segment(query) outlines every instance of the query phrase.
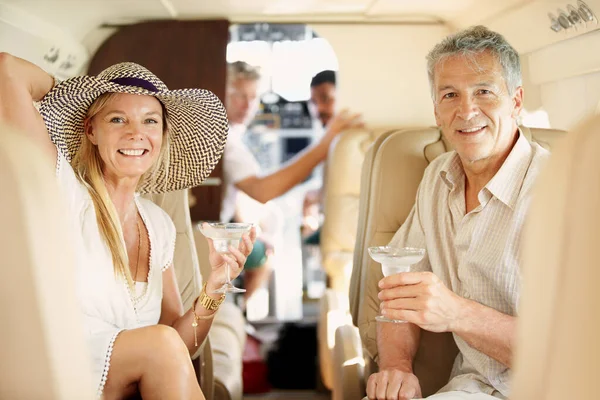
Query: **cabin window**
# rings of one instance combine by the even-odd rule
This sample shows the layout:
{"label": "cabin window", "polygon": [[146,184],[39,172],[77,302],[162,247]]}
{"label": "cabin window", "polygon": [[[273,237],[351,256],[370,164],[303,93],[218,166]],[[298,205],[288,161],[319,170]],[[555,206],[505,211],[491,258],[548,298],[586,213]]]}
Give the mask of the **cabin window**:
{"label": "cabin window", "polygon": [[[338,71],[338,60],[332,47],[326,39],[319,37],[312,28],[304,24],[251,23],[232,25],[230,29],[230,40],[227,47],[227,62],[243,61],[260,69],[261,79],[259,86],[259,109],[254,119],[249,125],[244,140],[255,156],[264,172],[272,172],[319,138],[323,130],[316,118],[309,101],[311,94],[310,85],[312,77],[323,70]],[[321,167],[317,167],[308,178],[321,177]]]}
{"label": "cabin window", "polygon": [[244,61],[251,65],[260,67],[262,77],[261,88],[264,93],[271,91],[289,101],[307,101],[310,97],[310,81],[315,74],[323,70],[338,70],[338,61],[333,49],[327,40],[318,36],[314,30],[305,24],[279,24],[258,23],[232,25],[230,29],[230,42],[227,48],[227,62]]}

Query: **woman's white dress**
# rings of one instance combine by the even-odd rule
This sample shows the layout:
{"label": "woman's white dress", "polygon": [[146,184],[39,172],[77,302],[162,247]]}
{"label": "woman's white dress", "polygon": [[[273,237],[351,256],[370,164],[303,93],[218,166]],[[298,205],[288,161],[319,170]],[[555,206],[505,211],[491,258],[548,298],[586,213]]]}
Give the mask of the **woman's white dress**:
{"label": "woman's white dress", "polygon": [[176,232],[172,220],[162,209],[149,200],[136,196],[135,201],[149,235],[150,249],[150,266],[146,284],[136,283],[136,293],[131,293],[125,280],[115,275],[111,253],[100,234],[94,206],[88,190],[76,177],[72,167],[59,152],[57,163],[57,175],[60,185],[64,189],[70,216],[74,218],[75,242],[73,247],[76,253],[77,295],[83,315],[84,329],[92,364],[93,381],[97,386],[97,395],[101,396],[106,382],[114,342],[121,331],[133,329],[157,324],[160,317],[162,297],[162,272],[172,264]]}

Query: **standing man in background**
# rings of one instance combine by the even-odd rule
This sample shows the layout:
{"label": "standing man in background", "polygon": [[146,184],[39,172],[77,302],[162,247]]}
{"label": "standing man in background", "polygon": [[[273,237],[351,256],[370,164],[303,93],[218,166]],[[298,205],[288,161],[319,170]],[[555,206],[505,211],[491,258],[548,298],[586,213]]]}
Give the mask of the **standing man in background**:
{"label": "standing man in background", "polygon": [[[331,70],[324,70],[314,75],[310,84],[311,93],[310,104],[309,108],[314,118],[317,118],[325,129],[334,116],[336,111],[336,73]],[[319,213],[323,198],[323,188],[308,191],[305,197],[303,208],[303,232],[306,237],[304,243],[318,245],[320,242],[320,238]]]}
{"label": "standing man in background", "polygon": [[311,92],[311,96],[310,101],[314,107],[314,109],[316,116],[320,121],[323,127],[326,127],[335,114],[336,98],[336,73],[331,70],[324,70],[315,75],[312,79],[310,84]]}

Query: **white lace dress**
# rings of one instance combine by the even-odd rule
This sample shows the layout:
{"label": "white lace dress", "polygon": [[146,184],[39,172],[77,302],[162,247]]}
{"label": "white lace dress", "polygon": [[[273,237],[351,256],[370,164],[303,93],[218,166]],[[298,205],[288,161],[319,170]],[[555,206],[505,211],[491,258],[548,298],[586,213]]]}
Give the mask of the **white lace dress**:
{"label": "white lace dress", "polygon": [[76,253],[76,280],[77,294],[83,316],[85,335],[89,347],[93,381],[96,386],[98,398],[102,394],[107,378],[114,341],[121,331],[157,324],[160,317],[162,297],[162,272],[171,265],[174,252],[176,230],[173,223],[168,215],[159,207],[147,199],[136,196],[136,205],[149,234],[150,250],[150,266],[146,284],[136,283],[136,293],[131,293],[124,279],[118,278],[115,274],[111,254],[100,234],[96,218],[95,209],[88,191],[77,179],[71,166],[60,154],[57,161],[57,176],[60,184],[66,195],[68,208],[74,224],[76,242],[73,247]]}

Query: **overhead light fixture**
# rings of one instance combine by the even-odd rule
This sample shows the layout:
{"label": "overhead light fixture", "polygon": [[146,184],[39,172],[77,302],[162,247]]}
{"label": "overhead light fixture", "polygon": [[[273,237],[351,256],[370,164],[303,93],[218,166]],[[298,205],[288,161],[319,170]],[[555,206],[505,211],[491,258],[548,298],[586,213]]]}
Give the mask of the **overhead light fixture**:
{"label": "overhead light fixture", "polygon": [[67,58],[64,62],[62,62],[59,68],[63,70],[67,70],[71,68],[75,65],[76,57],[70,54],[69,54]]}
{"label": "overhead light fixture", "polygon": [[558,18],[557,18],[559,23],[564,30],[566,30],[574,26],[568,15],[564,10],[558,9]]}
{"label": "overhead light fixture", "polygon": [[550,28],[555,32],[561,31],[562,27],[557,18],[554,14],[550,13],[548,13],[548,16],[551,22]]}
{"label": "overhead light fixture", "polygon": [[55,47],[51,47],[50,49],[43,57],[45,61],[52,64],[56,62],[59,57],[60,51],[59,49]]}
{"label": "overhead light fixture", "polygon": [[577,9],[583,21],[587,22],[591,22],[595,21],[597,24],[597,19],[595,15],[588,5],[583,1],[582,0],[578,0],[577,5],[578,5]]}
{"label": "overhead light fixture", "polygon": [[566,11],[559,8],[556,16],[552,13],[547,13],[550,20],[550,29],[556,32],[563,30],[567,30],[574,27],[585,26],[591,22],[599,23],[595,15],[589,6],[583,0],[578,0],[576,6],[570,4],[566,5]]}
{"label": "overhead light fixture", "polygon": [[582,25],[585,23],[579,13],[579,10],[572,5],[568,4],[566,8],[567,8],[567,13],[566,13],[569,20],[574,26],[581,24]]}

